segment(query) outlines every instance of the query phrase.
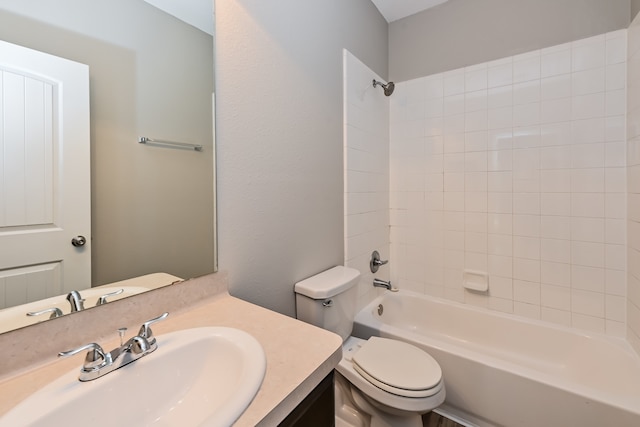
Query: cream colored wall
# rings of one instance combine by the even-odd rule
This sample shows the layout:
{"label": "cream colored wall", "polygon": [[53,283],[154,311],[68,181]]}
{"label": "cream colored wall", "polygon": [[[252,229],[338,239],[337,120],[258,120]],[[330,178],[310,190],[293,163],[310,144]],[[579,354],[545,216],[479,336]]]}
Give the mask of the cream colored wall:
{"label": "cream colored wall", "polygon": [[[164,271],[184,278],[197,276],[213,271],[214,259],[213,224],[213,164],[211,94],[213,90],[213,41],[211,37],[175,19],[142,1],[114,0],[93,3],[80,0],[33,1],[3,0],[0,4],[0,39],[87,64],[90,68],[91,108],[92,222],[93,284],[98,285],[153,272]],[[203,153],[145,146],[137,143],[138,136],[205,144]]]}
{"label": "cream colored wall", "polygon": [[343,237],[343,168],[342,48],[346,48],[384,78],[387,73],[387,24],[370,0],[286,0],[275,2],[260,0],[216,0],[216,63],[219,261],[220,269],[229,271],[230,291],[233,295],[291,316],[295,315],[294,285],[297,281],[344,262]]}
{"label": "cream colored wall", "polygon": [[630,0],[529,0],[525,1],[501,0],[451,0],[434,8],[391,23],[389,27],[389,68],[391,80],[402,81],[484,62],[555,45],[627,27],[630,21]]}

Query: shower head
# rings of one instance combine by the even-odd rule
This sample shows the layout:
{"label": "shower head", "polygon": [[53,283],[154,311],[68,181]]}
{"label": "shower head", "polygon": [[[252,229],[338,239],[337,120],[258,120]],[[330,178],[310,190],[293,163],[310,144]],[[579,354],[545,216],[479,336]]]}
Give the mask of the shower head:
{"label": "shower head", "polygon": [[384,91],[385,96],[389,96],[393,93],[395,86],[394,82],[389,82],[385,84],[374,79],[373,82],[373,86],[374,88],[379,85],[379,86],[383,87]]}

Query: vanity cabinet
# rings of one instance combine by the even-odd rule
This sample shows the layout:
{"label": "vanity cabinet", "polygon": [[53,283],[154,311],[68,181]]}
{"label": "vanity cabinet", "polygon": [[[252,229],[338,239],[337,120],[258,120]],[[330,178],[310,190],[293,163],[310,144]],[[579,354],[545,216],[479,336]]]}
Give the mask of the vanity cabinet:
{"label": "vanity cabinet", "polygon": [[279,425],[279,427],[333,427],[335,423],[334,381],[334,370],[318,384],[318,385]]}

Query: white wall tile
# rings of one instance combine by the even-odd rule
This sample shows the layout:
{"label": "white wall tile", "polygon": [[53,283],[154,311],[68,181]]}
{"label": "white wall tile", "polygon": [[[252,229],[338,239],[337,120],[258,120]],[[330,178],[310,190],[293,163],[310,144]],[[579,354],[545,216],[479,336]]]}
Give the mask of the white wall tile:
{"label": "white wall tile", "polygon": [[[610,142],[605,144],[605,167],[622,167],[626,166],[626,142]],[[626,175],[626,168],[625,173]]]}
{"label": "white wall tile", "polygon": [[551,239],[541,239],[541,253],[540,257],[542,261],[571,264],[571,243],[569,240]]}
{"label": "white wall tile", "polygon": [[540,122],[544,124],[560,122],[565,122],[571,119],[571,98],[559,98],[557,99],[543,100],[540,107]]}
{"label": "white wall tile", "polygon": [[541,59],[538,50],[533,55],[529,55],[526,57],[515,57],[513,64],[513,82],[516,83],[540,79],[541,73]]}
{"label": "white wall tile", "polygon": [[606,64],[605,53],[605,41],[600,39],[596,40],[581,40],[572,44],[572,72],[596,68],[604,66]]}
{"label": "white wall tile", "polygon": [[513,216],[509,213],[505,214],[501,213],[488,213],[488,232],[490,233],[511,235],[513,226]]}
{"label": "white wall tile", "polygon": [[[543,193],[552,193],[556,192],[563,193],[569,193],[571,190],[571,169],[552,169],[548,170],[540,170],[540,191]],[[570,164],[570,149],[565,151],[568,153],[567,157],[564,161]],[[541,167],[545,155],[541,152]],[[550,165],[549,161],[545,159],[543,164]],[[553,162],[553,159],[548,159],[552,162]]]}
{"label": "white wall tile", "polygon": [[618,63],[613,65],[608,65],[606,68],[606,75],[605,88],[607,91],[625,89],[626,83],[626,63]]}
{"label": "white wall tile", "polygon": [[512,183],[512,173],[509,168],[511,157],[507,154],[494,154],[497,152],[489,152],[489,170],[487,178],[488,178],[488,192],[511,192],[513,188]]}
{"label": "white wall tile", "polygon": [[486,64],[479,64],[481,65],[473,68],[468,67],[465,71],[465,92],[469,93],[470,92],[477,91],[483,89],[487,89],[487,71]]}
{"label": "white wall tile", "polygon": [[627,39],[625,34],[621,33],[611,38],[607,38],[605,47],[606,51],[606,64],[615,64],[624,63],[626,60]]}
{"label": "white wall tile", "polygon": [[606,138],[605,135],[605,118],[593,118],[589,120],[574,120],[571,124],[572,128],[571,141],[574,144],[587,144],[591,143],[604,142]]}
{"label": "white wall tile", "polygon": [[572,326],[576,328],[583,329],[595,332],[601,333],[605,333],[605,322],[603,318],[585,315],[576,312],[572,312]]}
{"label": "white wall tile", "polygon": [[513,63],[510,57],[508,62],[494,66],[489,66],[487,72],[487,77],[488,87],[491,88],[508,85],[512,84],[513,80]]}
{"label": "white wall tile", "polygon": [[572,218],[568,216],[550,216],[542,215],[540,218],[540,236],[546,238],[552,238],[570,240],[571,236],[571,222]]}
{"label": "white wall tile", "polygon": [[606,91],[605,106],[605,114],[608,116],[616,116],[624,114],[626,110],[626,91],[623,89]]}
{"label": "white wall tile", "polygon": [[541,57],[541,77],[543,78],[560,74],[565,74],[571,72],[571,52],[569,48],[566,48],[558,51],[547,53],[543,53]]}
{"label": "white wall tile", "polygon": [[571,193],[540,193],[540,211],[541,215],[550,216],[567,216],[571,215]]}
{"label": "white wall tile", "polygon": [[570,74],[562,74],[556,76],[544,78],[541,81],[541,100],[547,100],[572,97],[572,83]]}
{"label": "white wall tile", "polygon": [[605,270],[601,268],[582,266],[573,264],[571,267],[571,287],[575,289],[579,289],[603,293],[605,288]]}
{"label": "white wall tile", "polygon": [[541,306],[552,308],[559,310],[570,311],[571,309],[571,293],[570,289],[566,287],[543,284],[541,287]]}
{"label": "white wall tile", "polygon": [[605,213],[605,198],[603,193],[571,193],[571,216],[586,217],[603,218]]}
{"label": "white wall tile", "polygon": [[520,302],[531,304],[540,305],[541,297],[540,283],[522,281],[520,280],[514,280],[513,284],[514,292],[514,300]]}
{"label": "white wall tile", "polygon": [[481,90],[476,90],[472,92],[465,92],[464,98],[465,106],[465,112],[470,112],[487,109],[487,93],[486,87]]}
{"label": "white wall tile", "polygon": [[571,312],[569,311],[555,309],[543,306],[541,309],[541,320],[565,326],[571,326]]}
{"label": "white wall tile", "polygon": [[513,124],[513,111],[512,107],[502,107],[498,108],[492,108],[488,110],[487,117],[487,128],[492,130],[495,129],[501,129],[511,127]]}
{"label": "white wall tile", "polygon": [[[408,258],[417,263],[421,253],[423,266],[408,267],[402,282],[423,292],[491,309],[622,337],[630,317],[626,312],[626,265],[640,264],[640,139],[630,138],[640,134],[640,84],[628,101],[627,74],[630,82],[640,81],[640,68],[626,63],[627,32],[622,30],[452,71],[410,83],[424,93],[413,95],[409,104],[391,100],[391,183],[394,190],[408,193],[404,196],[391,194],[392,221],[406,225],[391,228],[391,241],[404,242],[403,268]],[[489,271],[491,284],[488,296],[465,292],[461,285],[462,268],[474,268]],[[640,301],[640,267],[635,268],[631,288]],[[377,168],[367,169],[370,157],[360,156],[356,168],[372,172]],[[640,350],[640,314],[633,330]],[[638,246],[627,263],[626,244]],[[627,227],[627,208],[631,221],[639,226]],[[366,146],[366,135],[360,135],[361,146]],[[360,227],[350,227],[350,233],[359,233]],[[366,210],[366,201],[357,208]],[[426,142],[424,136],[437,137]]]}
{"label": "white wall tile", "polygon": [[605,67],[598,68],[575,72],[571,75],[572,89],[572,96],[584,95],[601,92],[604,92],[606,80],[605,77],[606,71]]}
{"label": "white wall tile", "polygon": [[488,108],[494,108],[509,107],[513,105],[513,89],[512,85],[508,85],[489,89],[487,93],[488,94],[487,105]]}
{"label": "white wall tile", "polygon": [[[535,102],[527,104],[519,105],[515,105],[513,109],[513,127],[521,127],[533,125],[540,123],[540,102]],[[604,99],[603,102],[604,105]]]}
{"label": "white wall tile", "polygon": [[[573,169],[571,172],[571,189],[573,193],[584,193],[605,192],[605,168],[588,168],[586,169]],[[575,158],[573,164],[579,163]],[[589,162],[582,160],[587,165]]]}
{"label": "white wall tile", "polygon": [[443,94],[445,97],[450,95],[463,94],[465,90],[465,75],[464,70],[459,69],[443,73]]}
{"label": "white wall tile", "polygon": [[591,94],[572,97],[572,119],[574,120],[589,119],[599,117],[603,117],[605,114],[605,107],[606,105],[604,92]]}
{"label": "white wall tile", "polygon": [[541,283],[554,285],[556,286],[571,287],[571,266],[570,264],[542,261],[541,264]]}
{"label": "white wall tile", "polygon": [[605,316],[605,307],[604,294],[574,289],[571,292],[571,307],[573,312],[595,317],[604,318]]}
{"label": "white wall tile", "polygon": [[442,98],[444,94],[444,89],[443,74],[437,74],[424,79],[423,87],[425,95],[425,99],[427,100],[435,98]]}
{"label": "white wall tile", "polygon": [[534,319],[540,319],[541,313],[541,308],[539,305],[526,303],[517,301],[514,301],[514,314],[524,317]]}
{"label": "white wall tile", "polygon": [[456,95],[447,96],[443,98],[443,115],[448,116],[461,114],[465,112],[465,97],[464,92]]}

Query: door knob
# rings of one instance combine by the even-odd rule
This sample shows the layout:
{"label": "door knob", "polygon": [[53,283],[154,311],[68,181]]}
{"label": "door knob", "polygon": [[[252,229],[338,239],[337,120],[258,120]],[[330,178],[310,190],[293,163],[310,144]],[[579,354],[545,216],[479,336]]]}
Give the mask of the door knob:
{"label": "door knob", "polygon": [[74,247],[80,247],[85,245],[86,243],[86,239],[84,236],[80,235],[73,238],[72,238],[71,242]]}

